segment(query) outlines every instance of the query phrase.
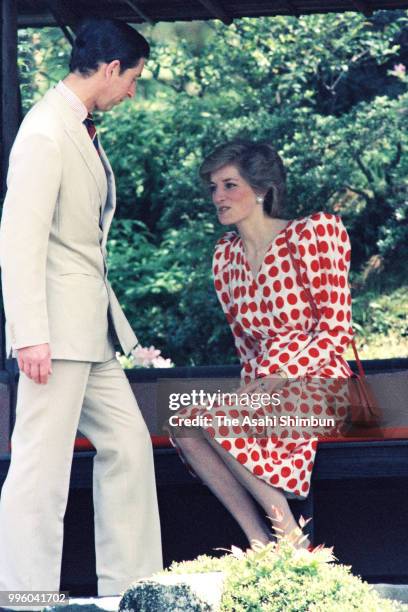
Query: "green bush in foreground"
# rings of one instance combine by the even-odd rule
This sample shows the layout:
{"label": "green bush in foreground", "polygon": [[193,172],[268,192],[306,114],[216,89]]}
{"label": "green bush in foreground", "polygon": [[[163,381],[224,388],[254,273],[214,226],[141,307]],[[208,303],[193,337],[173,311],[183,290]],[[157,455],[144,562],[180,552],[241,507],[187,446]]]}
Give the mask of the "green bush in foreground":
{"label": "green bush in foreground", "polygon": [[400,603],[380,598],[371,586],[352,574],[349,567],[333,563],[334,559],[331,549],[319,548],[312,553],[302,549],[297,549],[283,538],[279,544],[270,543],[266,546],[257,546],[246,553],[234,547],[231,554],[218,558],[202,556],[191,562],[174,563],[169,570],[174,573],[189,573],[222,571],[225,575],[224,588],[220,611],[248,612],[252,611],[279,612],[335,612],[361,611],[368,612],[408,610],[408,606]]}

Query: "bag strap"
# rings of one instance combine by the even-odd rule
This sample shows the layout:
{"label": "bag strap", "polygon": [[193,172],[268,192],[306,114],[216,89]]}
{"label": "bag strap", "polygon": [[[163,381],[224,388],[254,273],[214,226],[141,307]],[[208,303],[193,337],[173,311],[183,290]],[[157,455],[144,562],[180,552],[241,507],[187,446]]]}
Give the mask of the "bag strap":
{"label": "bag strap", "polygon": [[352,346],[359,373],[360,377],[365,377],[365,372],[361,361],[358,354],[357,348],[354,339],[354,337],[351,342],[351,346]]}
{"label": "bag strap", "polygon": [[[289,241],[288,230],[290,223],[289,223],[285,231],[285,236],[286,242],[290,257],[298,279],[298,282],[305,292],[311,307],[312,312],[315,323],[313,329],[314,331],[320,318],[320,314],[315,301],[309,288],[304,284],[299,264],[295,258]],[[351,343],[353,350],[359,374],[361,377],[365,377],[365,372],[362,364],[358,354],[357,348],[353,337]]]}

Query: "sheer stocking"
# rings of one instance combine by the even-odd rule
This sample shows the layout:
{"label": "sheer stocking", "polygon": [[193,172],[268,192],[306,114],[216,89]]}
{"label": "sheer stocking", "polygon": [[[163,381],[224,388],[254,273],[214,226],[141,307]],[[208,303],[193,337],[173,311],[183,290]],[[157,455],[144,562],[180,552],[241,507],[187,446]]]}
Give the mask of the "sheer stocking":
{"label": "sheer stocking", "polygon": [[233,516],[244,532],[249,542],[256,539],[265,544],[271,539],[271,535],[262,519],[252,498],[229,469],[219,455],[202,435],[195,433],[194,437],[177,437],[177,442],[186,460],[190,464],[194,471]]}
{"label": "sheer stocking", "polygon": [[[280,489],[271,486],[252,474],[216,442],[201,431],[196,431],[193,438],[190,431],[190,437],[177,437],[177,442],[186,460],[190,464],[194,471],[235,518],[250,542],[255,539],[263,543],[271,540],[271,536],[259,514],[253,499],[257,501],[264,510],[267,516],[271,518],[274,529],[286,533],[299,533],[299,529],[283,493]],[[306,546],[310,543],[306,540],[302,546]]]}
{"label": "sheer stocking", "polygon": [[[252,496],[264,510],[267,516],[271,519],[274,529],[287,535],[291,534],[295,535],[300,533],[298,525],[291,511],[287,500],[282,490],[276,487],[270,486],[264,481],[253,474],[241,464],[220,445],[210,437],[204,434],[208,442],[215,451],[222,459],[230,470],[241,484]],[[305,540],[303,546],[307,547],[310,543],[309,540]]]}

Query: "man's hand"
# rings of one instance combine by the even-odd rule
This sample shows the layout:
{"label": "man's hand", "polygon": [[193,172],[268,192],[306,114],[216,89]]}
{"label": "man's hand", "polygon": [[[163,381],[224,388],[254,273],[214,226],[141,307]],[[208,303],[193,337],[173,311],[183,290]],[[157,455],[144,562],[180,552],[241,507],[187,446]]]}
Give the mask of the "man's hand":
{"label": "man's hand", "polygon": [[39,384],[47,384],[48,380],[48,376],[52,374],[51,353],[49,343],[39,345],[29,346],[18,349],[18,356],[17,358],[20,371],[25,373],[30,379]]}

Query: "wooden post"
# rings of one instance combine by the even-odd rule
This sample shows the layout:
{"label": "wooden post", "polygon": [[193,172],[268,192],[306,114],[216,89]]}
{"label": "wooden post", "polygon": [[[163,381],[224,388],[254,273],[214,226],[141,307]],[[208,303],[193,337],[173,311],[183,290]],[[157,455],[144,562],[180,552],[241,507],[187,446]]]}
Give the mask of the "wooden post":
{"label": "wooden post", "polygon": [[17,60],[17,3],[13,0],[4,0],[1,4],[0,38],[1,42],[1,101],[0,105],[1,109],[1,178],[2,196],[4,196],[9,153],[18,129],[20,114],[19,90]]}
{"label": "wooden post", "polygon": [[233,21],[232,17],[227,13],[221,5],[218,0],[199,0],[200,4],[204,6],[214,18],[220,19],[226,25],[230,25]]}
{"label": "wooden post", "polygon": [[[8,160],[11,148],[18,129],[20,116],[20,104],[17,59],[17,2],[13,0],[3,0],[0,4],[0,130],[0,203],[2,204],[5,195]],[[5,370],[5,349],[4,326],[5,320],[3,307],[1,303],[0,312],[0,369]]]}

